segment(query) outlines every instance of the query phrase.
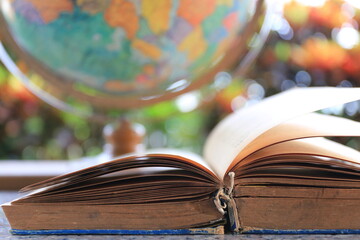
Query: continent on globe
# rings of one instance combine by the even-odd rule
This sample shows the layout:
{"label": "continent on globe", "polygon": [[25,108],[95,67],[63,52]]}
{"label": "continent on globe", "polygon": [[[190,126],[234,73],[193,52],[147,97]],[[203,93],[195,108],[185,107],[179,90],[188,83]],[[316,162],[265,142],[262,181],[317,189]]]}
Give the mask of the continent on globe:
{"label": "continent on globe", "polygon": [[127,33],[127,37],[130,39],[134,38],[138,30],[139,26],[138,15],[137,17],[136,10],[134,4],[128,1],[124,0],[112,0],[109,5],[105,11],[104,16],[106,22],[112,27],[119,27],[123,28],[126,32]]}
{"label": "continent on globe", "polygon": [[18,1],[14,1],[14,8],[25,16],[27,16],[31,22],[32,18],[36,23],[37,21],[31,17],[33,16],[38,16],[42,22],[42,23],[47,24],[57,19],[62,12],[72,12],[74,7],[71,1],[72,0],[54,1],[31,0],[26,1],[28,2],[23,3]]}
{"label": "continent on globe", "polygon": [[156,35],[161,34],[165,32],[169,29],[171,17],[170,12],[172,9],[172,4],[176,4],[171,1],[173,0],[142,0],[141,3],[142,14],[145,19],[147,20],[149,27],[154,34]]}
{"label": "continent on globe", "polygon": [[202,23],[204,19],[212,14],[216,8],[216,0],[208,0],[204,1],[200,0],[182,0],[181,2],[180,0],[180,5],[178,10],[178,14],[181,18],[182,17],[188,21],[188,22],[194,26],[197,26]]}

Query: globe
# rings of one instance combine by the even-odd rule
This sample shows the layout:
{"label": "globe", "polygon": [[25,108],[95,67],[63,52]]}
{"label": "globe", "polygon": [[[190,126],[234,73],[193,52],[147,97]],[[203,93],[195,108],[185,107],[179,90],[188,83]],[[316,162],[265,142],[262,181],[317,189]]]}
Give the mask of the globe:
{"label": "globe", "polygon": [[[52,99],[61,102],[81,101],[102,109],[132,109],[171,99],[189,91],[197,89],[214,80],[214,76],[219,72],[233,68],[242,60],[249,50],[256,27],[263,16],[264,1],[246,0],[54,0],[50,1],[32,0],[1,0],[0,19],[0,34],[5,47],[1,45],[0,57],[6,65],[35,89],[36,94],[46,100]],[[39,77],[26,77],[12,62],[13,57],[25,60],[27,64]]]}

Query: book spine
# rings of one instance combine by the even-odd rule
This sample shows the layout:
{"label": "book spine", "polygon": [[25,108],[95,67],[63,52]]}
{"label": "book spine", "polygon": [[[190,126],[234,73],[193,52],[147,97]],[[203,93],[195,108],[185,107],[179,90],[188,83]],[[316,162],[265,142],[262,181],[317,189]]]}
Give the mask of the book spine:
{"label": "book spine", "polygon": [[219,189],[215,197],[214,202],[219,212],[226,216],[230,225],[230,230],[235,233],[239,233],[241,229],[238,212],[237,208],[236,203],[233,197],[234,183],[235,173],[231,172],[228,174],[230,178],[230,185],[228,188],[226,187]]}

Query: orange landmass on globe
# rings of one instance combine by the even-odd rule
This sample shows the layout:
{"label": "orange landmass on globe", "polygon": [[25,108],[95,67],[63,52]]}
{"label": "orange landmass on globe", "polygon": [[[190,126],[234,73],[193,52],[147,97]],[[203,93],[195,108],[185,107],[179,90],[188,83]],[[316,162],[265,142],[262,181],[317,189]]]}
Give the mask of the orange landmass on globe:
{"label": "orange landmass on globe", "polygon": [[199,57],[204,53],[207,48],[208,45],[203,36],[202,28],[199,26],[192,31],[180,44],[178,48],[181,51],[187,52],[189,60],[193,60]]}
{"label": "orange landmass on globe", "polygon": [[38,12],[40,15],[42,19],[46,24],[51,22],[57,19],[59,16],[61,12],[72,12],[73,10],[73,4],[71,0],[60,0],[54,1],[34,0],[26,0],[31,3]]}
{"label": "orange landmass on globe", "polygon": [[159,34],[164,32],[168,30],[170,21],[170,12],[172,4],[172,0],[142,0],[142,6],[141,4],[142,13],[143,17],[147,20],[150,30],[151,29],[154,34]]}
{"label": "orange landmass on globe", "polygon": [[134,38],[139,27],[139,21],[134,4],[128,1],[124,0],[112,0],[110,4],[106,10],[104,14],[104,18],[107,23],[112,27],[120,27],[124,29],[129,39],[133,39]]}
{"label": "orange landmass on globe", "polygon": [[110,0],[76,0],[76,3],[83,11],[93,15],[101,12],[105,10],[109,4]]}
{"label": "orange landmass on globe", "polygon": [[160,49],[154,45],[140,39],[134,39],[132,43],[132,47],[138,50],[145,55],[155,60],[158,60],[161,56],[161,49]]}
{"label": "orange landmass on globe", "polygon": [[178,16],[179,16],[185,19],[191,24],[194,26],[200,25],[202,21],[212,13],[214,12],[216,5],[216,0],[181,0],[183,1],[179,1]]}

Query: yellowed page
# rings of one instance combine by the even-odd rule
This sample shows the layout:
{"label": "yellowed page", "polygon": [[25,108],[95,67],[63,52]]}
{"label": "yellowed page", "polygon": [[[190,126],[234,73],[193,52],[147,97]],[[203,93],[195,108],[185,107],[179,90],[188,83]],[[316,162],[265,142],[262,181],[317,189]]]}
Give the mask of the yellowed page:
{"label": "yellowed page", "polygon": [[313,88],[299,88],[290,90],[274,96],[270,97],[255,105],[238,111],[230,115],[218,124],[212,132],[205,143],[204,154],[205,159],[214,170],[219,177],[223,178],[227,170],[239,153],[256,138],[265,132],[281,123],[301,115],[329,107],[360,99],[360,88],[343,88],[321,87],[315,87]]}
{"label": "yellowed page", "polygon": [[[251,142],[237,155],[236,160],[231,163],[228,170],[244,158],[256,151],[265,147],[281,142],[293,139],[316,137],[347,136],[360,136],[360,122],[338,117],[315,113],[309,113],[284,122],[266,131]],[[287,149],[288,153],[292,153],[292,149]]]}
{"label": "yellowed page", "polygon": [[320,156],[343,160],[348,162],[350,164],[355,164],[360,167],[360,152],[354,149],[333,141],[320,137],[316,137],[312,138],[308,138],[292,140],[287,141],[278,143],[264,148],[252,154],[245,158],[237,165],[231,170],[233,171],[244,165],[260,159],[263,159],[275,156],[287,155],[287,157],[289,153],[296,155],[303,155]]}
{"label": "yellowed page", "polygon": [[172,155],[182,159],[187,162],[193,162],[197,165],[200,165],[202,169],[206,170],[207,171],[213,175],[216,176],[216,174],[209,165],[209,163],[207,162],[199,155],[198,154],[183,150],[171,148],[157,148],[155,149],[151,149],[147,150],[142,154],[151,155],[160,155],[158,154],[165,155]]}

